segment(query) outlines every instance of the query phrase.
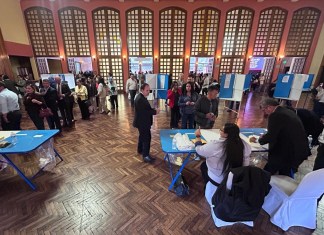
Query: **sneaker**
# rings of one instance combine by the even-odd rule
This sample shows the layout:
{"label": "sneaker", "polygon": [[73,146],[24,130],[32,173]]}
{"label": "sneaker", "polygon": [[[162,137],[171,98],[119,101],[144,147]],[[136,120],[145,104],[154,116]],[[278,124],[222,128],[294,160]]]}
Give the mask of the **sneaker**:
{"label": "sneaker", "polygon": [[200,161],[202,159],[200,157],[195,154],[194,157],[195,155],[194,160],[196,161]]}

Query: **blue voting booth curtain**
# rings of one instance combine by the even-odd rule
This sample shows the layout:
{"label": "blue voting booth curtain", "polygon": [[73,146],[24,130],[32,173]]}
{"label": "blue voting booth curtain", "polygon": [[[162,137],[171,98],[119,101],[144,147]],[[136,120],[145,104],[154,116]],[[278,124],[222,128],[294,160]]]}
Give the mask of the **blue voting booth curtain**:
{"label": "blue voting booth curtain", "polygon": [[[155,98],[161,99],[165,99],[167,98],[167,94],[168,86],[169,75],[165,74],[158,74],[157,77],[157,97]],[[163,80],[163,76],[164,78],[164,83]]]}
{"label": "blue voting booth curtain", "polygon": [[[225,75],[224,73],[221,77],[220,91],[219,98],[232,98],[233,96],[233,90],[235,78],[235,74],[231,74],[230,77],[230,79],[229,86],[228,86],[225,88],[226,73]],[[227,85],[229,84],[226,84]]]}
{"label": "blue voting booth curtain", "polygon": [[308,78],[306,82],[305,82],[303,87],[303,91],[309,91],[311,87],[314,77],[314,74],[308,74]]}
{"label": "blue voting booth curtain", "polygon": [[250,87],[252,79],[252,74],[247,74],[245,78],[245,81],[243,89],[245,91],[249,89],[250,89]]}
{"label": "blue voting booth curtain", "polygon": [[292,74],[279,74],[278,77],[274,94],[275,99],[276,98],[289,98],[290,93],[294,77],[294,75]]}

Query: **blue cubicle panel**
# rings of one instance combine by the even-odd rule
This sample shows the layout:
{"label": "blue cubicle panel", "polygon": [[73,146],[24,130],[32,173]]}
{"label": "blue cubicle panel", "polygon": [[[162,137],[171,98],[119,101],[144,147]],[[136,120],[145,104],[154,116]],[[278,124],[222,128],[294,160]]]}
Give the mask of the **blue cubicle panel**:
{"label": "blue cubicle panel", "polygon": [[157,89],[167,90],[168,89],[168,85],[169,75],[165,74],[158,74],[157,77]]}
{"label": "blue cubicle panel", "polygon": [[314,77],[314,74],[308,74],[308,78],[306,82],[305,82],[303,87],[303,91],[309,91],[311,87]]}
{"label": "blue cubicle panel", "polygon": [[[220,98],[232,98],[233,96],[233,90],[235,78],[235,74],[230,74],[230,80],[229,84],[225,84],[226,79],[226,75],[225,74],[221,76],[220,92],[219,97]],[[227,85],[226,87],[224,86]]]}
{"label": "blue cubicle panel", "polygon": [[277,79],[276,86],[274,94],[275,99],[276,98],[289,98],[291,88],[293,83],[294,75],[292,74],[279,74]]}
{"label": "blue cubicle panel", "polygon": [[167,90],[157,90],[157,97],[155,98],[162,99],[167,99]]}
{"label": "blue cubicle panel", "polygon": [[245,78],[245,81],[243,89],[245,91],[249,89],[251,84],[252,78],[252,74],[247,74]]}

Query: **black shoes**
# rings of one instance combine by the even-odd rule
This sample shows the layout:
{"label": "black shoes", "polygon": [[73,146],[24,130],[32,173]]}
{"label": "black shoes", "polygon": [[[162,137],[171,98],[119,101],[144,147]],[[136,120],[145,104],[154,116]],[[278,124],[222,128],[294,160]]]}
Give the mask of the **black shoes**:
{"label": "black shoes", "polygon": [[146,163],[153,163],[155,160],[156,159],[151,157],[151,156],[147,156],[143,158],[143,161]]}

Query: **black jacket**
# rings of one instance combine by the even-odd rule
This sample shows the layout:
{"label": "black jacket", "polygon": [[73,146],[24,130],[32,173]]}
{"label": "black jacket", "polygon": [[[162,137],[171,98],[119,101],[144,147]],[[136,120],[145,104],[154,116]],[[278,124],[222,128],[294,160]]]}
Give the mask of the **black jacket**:
{"label": "black jacket", "polygon": [[214,213],[220,219],[227,222],[246,221],[253,221],[258,215],[262,207],[265,197],[269,192],[271,188],[270,184],[269,184],[271,177],[270,173],[256,167],[250,166],[245,166],[232,169],[233,177],[232,186],[230,190],[227,190],[226,185],[228,174],[223,180],[213,196],[212,201]]}
{"label": "black jacket", "polygon": [[[70,100],[71,92],[71,91],[67,83],[62,82],[61,85],[61,90],[63,95],[65,95],[63,100],[67,102]],[[58,100],[60,101],[61,100],[58,96]],[[57,87],[57,85],[55,85],[55,90]]]}
{"label": "black jacket", "polygon": [[47,106],[48,107],[53,111],[57,111],[58,109],[57,103],[58,97],[57,92],[54,88],[50,87],[49,87],[45,94],[43,94],[43,97]]}
{"label": "black jacket", "polygon": [[133,126],[137,128],[150,128],[153,123],[153,115],[156,115],[156,110],[152,108],[151,107],[148,101],[141,92],[136,97],[134,103],[135,101],[135,113],[133,122]]}
{"label": "black jacket", "polygon": [[209,113],[210,113],[210,105],[212,102],[212,107],[211,111],[217,118],[218,114],[218,99],[215,99],[211,101],[205,96],[201,96],[203,97],[199,98],[195,105],[195,120],[198,125],[202,128],[212,128],[215,122],[216,121],[211,121],[208,125],[208,119],[206,118],[206,114]]}
{"label": "black jacket", "polygon": [[263,145],[269,143],[269,147],[268,162],[270,164],[278,165],[295,169],[298,169],[298,166],[308,157],[309,153],[308,142],[306,134],[302,123],[298,116],[293,111],[283,107],[278,106],[274,112],[269,115],[268,124],[268,132],[264,136],[259,139],[259,143]]}

